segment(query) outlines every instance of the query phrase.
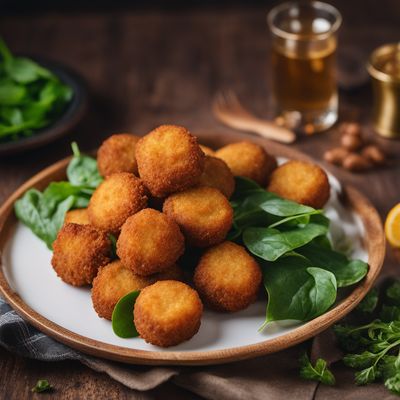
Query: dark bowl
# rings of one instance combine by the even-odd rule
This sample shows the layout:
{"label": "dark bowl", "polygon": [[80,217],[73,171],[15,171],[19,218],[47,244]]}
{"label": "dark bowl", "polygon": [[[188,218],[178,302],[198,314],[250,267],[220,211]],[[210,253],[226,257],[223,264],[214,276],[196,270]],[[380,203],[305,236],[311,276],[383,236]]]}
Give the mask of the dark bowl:
{"label": "dark bowl", "polygon": [[72,88],[73,92],[73,97],[59,118],[50,125],[35,132],[32,136],[19,138],[16,140],[0,143],[0,156],[6,156],[34,149],[56,140],[72,132],[72,130],[80,121],[83,117],[87,109],[88,101],[88,96],[86,86],[82,78],[69,68],[52,61],[44,60],[40,58],[29,56],[29,57],[54,73],[63,82]]}

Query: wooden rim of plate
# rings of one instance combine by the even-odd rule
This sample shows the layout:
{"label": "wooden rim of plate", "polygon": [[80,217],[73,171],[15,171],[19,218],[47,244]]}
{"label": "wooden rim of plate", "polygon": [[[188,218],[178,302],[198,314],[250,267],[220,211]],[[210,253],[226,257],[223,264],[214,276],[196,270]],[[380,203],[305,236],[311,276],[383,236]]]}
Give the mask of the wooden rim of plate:
{"label": "wooden rim of plate", "polygon": [[[60,342],[88,354],[113,360],[134,364],[161,365],[200,365],[226,363],[260,356],[279,351],[309,339],[327,328],[349,313],[358,304],[371,288],[381,269],[385,253],[385,240],[380,218],[376,210],[366,198],[354,188],[347,186],[343,188],[341,199],[347,205],[361,218],[365,229],[365,236],[364,245],[368,253],[369,270],[367,276],[342,300],[333,308],[324,314],[281,336],[263,341],[255,344],[219,350],[205,351],[152,351],[140,350],[112,345],[76,334],[48,320],[28,306],[10,286],[4,274],[3,268],[0,268],[0,292],[11,306],[25,319],[37,328]],[[0,209],[0,255],[11,231],[17,220],[13,211],[14,202],[27,190],[33,187],[42,190],[52,181],[65,179],[65,170],[70,158],[70,156],[46,168],[19,187],[7,200]],[[294,159],[311,160],[308,156],[300,152],[273,142],[243,134],[226,133],[222,135],[208,132],[197,134],[201,142],[216,148],[225,144],[242,140],[250,140],[262,145],[272,154]]]}

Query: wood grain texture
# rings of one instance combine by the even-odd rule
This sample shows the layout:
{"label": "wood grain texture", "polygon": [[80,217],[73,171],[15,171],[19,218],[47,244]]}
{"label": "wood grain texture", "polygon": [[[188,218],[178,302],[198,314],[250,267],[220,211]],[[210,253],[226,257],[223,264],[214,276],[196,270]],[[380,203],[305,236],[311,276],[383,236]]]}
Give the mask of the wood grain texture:
{"label": "wood grain texture", "polygon": [[[118,131],[146,132],[159,123],[170,122],[185,124],[194,131],[205,129],[223,129],[210,112],[211,100],[218,89],[233,88],[244,104],[260,116],[271,115],[269,95],[268,38],[266,34],[265,15],[268,5],[247,8],[225,6],[217,10],[205,9],[165,12],[155,10],[99,13],[87,11],[81,12],[38,14],[34,16],[0,16],[0,33],[16,51],[33,53],[62,62],[74,68],[87,79],[92,97],[89,113],[69,138],[48,146],[37,152],[29,153],[10,159],[0,158],[0,201],[4,201],[16,188],[35,173],[70,153],[69,142],[76,139],[85,150],[97,147],[105,136]],[[22,399],[31,397],[29,390],[37,378],[46,378],[56,385],[57,392],[45,398],[80,398],[96,389],[98,397],[139,398],[129,390],[75,362],[50,364],[24,359],[1,350],[0,355],[1,386],[0,399]],[[339,56],[344,49],[356,54],[364,60],[373,48],[383,43],[397,41],[400,12],[397,0],[382,0],[377,8],[376,0],[330,1],[339,8],[345,18],[340,38]],[[360,175],[352,174],[335,169],[335,173],[342,181],[353,184],[368,197],[383,217],[393,205],[400,200],[400,143],[378,139],[391,157],[388,167]],[[366,86],[356,91],[340,93],[341,119],[358,118],[368,126],[370,119],[371,90]],[[332,130],[310,138],[301,138],[294,146],[320,160],[324,150],[339,142],[338,134]],[[400,261],[396,261],[392,250],[388,249],[383,275],[397,273]],[[373,137],[372,131],[368,128],[368,136]],[[191,398],[187,392],[183,398]]]}

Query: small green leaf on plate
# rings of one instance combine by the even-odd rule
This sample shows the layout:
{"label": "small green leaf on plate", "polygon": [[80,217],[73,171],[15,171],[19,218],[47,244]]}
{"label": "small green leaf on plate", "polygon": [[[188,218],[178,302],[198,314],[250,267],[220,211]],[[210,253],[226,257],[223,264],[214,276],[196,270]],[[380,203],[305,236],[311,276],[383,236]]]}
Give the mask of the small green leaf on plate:
{"label": "small green leaf on plate", "polygon": [[121,298],[116,305],[112,314],[112,329],[116,335],[122,338],[128,338],[135,337],[139,336],[133,321],[133,315],[134,305],[136,300],[140,293],[140,291],[138,290],[130,293]]}

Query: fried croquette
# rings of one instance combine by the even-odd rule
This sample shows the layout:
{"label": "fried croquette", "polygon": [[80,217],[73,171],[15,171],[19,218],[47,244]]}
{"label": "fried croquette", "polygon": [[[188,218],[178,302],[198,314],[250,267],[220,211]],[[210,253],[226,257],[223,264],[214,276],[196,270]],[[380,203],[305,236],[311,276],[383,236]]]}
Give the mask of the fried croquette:
{"label": "fried croquette", "polygon": [[115,234],[118,233],[121,227],[128,217],[134,214],[147,206],[147,190],[141,179],[130,173],[123,172],[114,174],[105,179],[94,192],[90,200],[88,208],[89,221],[93,226]]}
{"label": "fried croquette", "polygon": [[204,171],[200,178],[199,185],[213,187],[219,190],[229,199],[232,194],[233,194],[235,186],[235,181],[232,173],[226,163],[221,159],[215,157],[209,156],[205,156],[205,166]]}
{"label": "fried croquette", "polygon": [[87,209],[75,209],[67,212],[65,216],[64,223],[74,223],[82,225],[86,225],[90,224],[89,218],[88,216]]}
{"label": "fried croquette", "polygon": [[182,127],[171,125],[164,125],[157,128],[139,140],[136,146],[136,157],[140,176],[154,197],[163,197],[171,193],[185,189],[195,185],[198,181],[204,169],[204,154],[198,145],[196,137],[190,134],[188,130]]}
{"label": "fried croquette", "polygon": [[99,268],[109,263],[111,254],[111,243],[106,233],[89,225],[82,225],[71,223],[67,223],[59,231],[56,239],[53,244],[53,256],[51,262],[54,269],[58,276],[65,282],[75,286],[81,286],[91,284],[98,271]]}
{"label": "fried croquette", "polygon": [[183,272],[176,264],[161,273],[152,275],[146,277],[140,276],[134,273],[130,269],[125,267],[120,260],[116,260],[100,268],[97,275],[93,281],[93,285],[91,294],[92,298],[93,306],[99,316],[111,320],[113,310],[118,301],[124,296],[132,291],[139,290],[154,283],[159,280],[179,280],[183,279]]}
{"label": "fried croquette", "polygon": [[184,238],[178,226],[173,219],[162,213],[153,209],[147,208],[128,218],[121,228],[121,232],[117,242],[117,254],[125,266],[129,268],[138,275],[145,276],[160,272],[172,266],[184,252]]}
{"label": "fried croquette", "polygon": [[166,199],[163,206],[163,212],[175,220],[183,232],[186,239],[189,244],[197,247],[206,247],[223,241],[232,225],[233,217],[233,210],[227,198],[218,190],[214,188],[200,186],[181,192],[173,194]]}
{"label": "fried croquette", "polygon": [[215,151],[209,147],[201,144],[199,145],[201,149],[206,156],[208,155],[209,156],[213,156],[215,155]]}
{"label": "fried croquette", "polygon": [[129,172],[138,175],[138,172],[135,153],[136,144],[140,137],[130,134],[124,133],[122,134],[115,134],[106,139],[99,148],[97,155],[98,168],[101,175],[107,177],[114,173]]}
{"label": "fried croquette", "polygon": [[134,321],[136,329],[142,338],[147,342],[157,346],[166,347],[177,345],[193,337],[199,330],[203,308],[202,303],[196,291],[184,283],[172,280],[166,280],[164,281],[159,281],[143,289],[137,299],[134,308]]}
{"label": "fried croquette", "polygon": [[224,146],[215,153],[215,156],[225,161],[231,170],[234,176],[242,176],[253,180],[264,187],[267,183],[270,175],[277,165],[275,157],[266,152],[262,147],[254,143],[246,141],[242,141]]}
{"label": "fried croquette", "polygon": [[329,199],[330,193],[330,185],[327,175],[323,169],[314,164],[302,161],[293,160],[285,163],[277,168],[272,174],[267,190],[272,192],[284,198],[319,209],[323,207]]}
{"label": "fried croquette", "polygon": [[262,279],[262,274],[259,266],[255,260],[246,251],[243,247],[232,242],[226,241],[207,250],[201,258],[199,263],[194,272],[194,284],[202,299],[205,303],[215,310],[232,312],[242,310],[246,308],[256,300],[257,295]]}

